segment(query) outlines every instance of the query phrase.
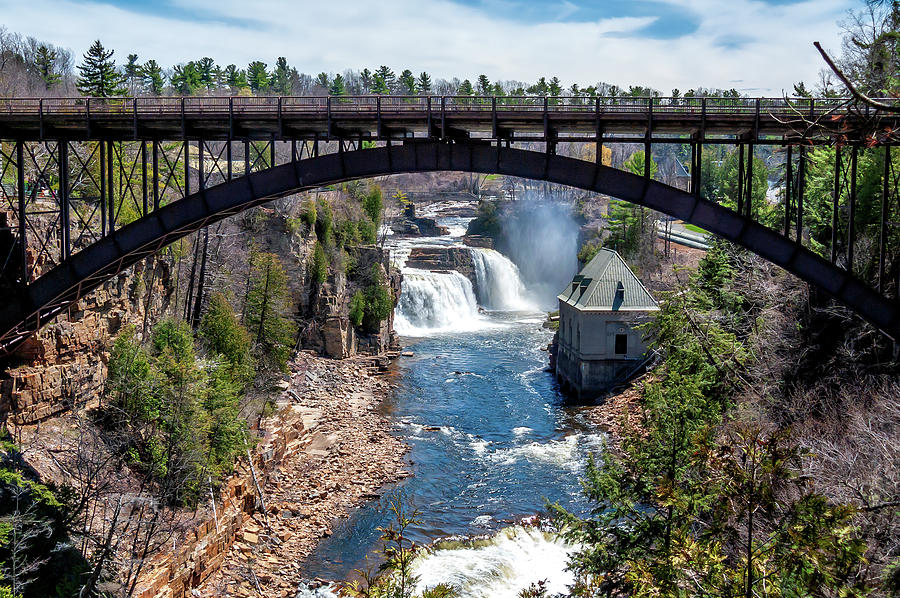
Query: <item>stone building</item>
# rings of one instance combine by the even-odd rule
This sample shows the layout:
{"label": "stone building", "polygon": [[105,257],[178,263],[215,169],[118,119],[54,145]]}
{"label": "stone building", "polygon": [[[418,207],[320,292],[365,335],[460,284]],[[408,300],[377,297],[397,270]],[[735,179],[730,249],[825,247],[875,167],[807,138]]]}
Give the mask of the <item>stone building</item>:
{"label": "stone building", "polygon": [[580,401],[596,398],[639,371],[646,360],[647,345],[642,330],[635,329],[637,325],[648,320],[652,313],[660,310],[657,303],[617,252],[602,248],[597,255],[578,273],[559,296],[559,329],[556,365],[556,376],[564,390],[573,393]]}

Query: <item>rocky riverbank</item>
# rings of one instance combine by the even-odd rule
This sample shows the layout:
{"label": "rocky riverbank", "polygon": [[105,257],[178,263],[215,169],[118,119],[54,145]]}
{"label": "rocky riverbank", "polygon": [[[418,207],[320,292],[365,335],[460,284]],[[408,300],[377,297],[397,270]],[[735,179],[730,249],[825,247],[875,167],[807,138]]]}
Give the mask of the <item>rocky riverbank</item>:
{"label": "rocky riverbank", "polygon": [[[408,475],[404,443],[389,434],[390,422],[377,411],[378,404],[394,389],[387,358],[355,358],[337,361],[302,352],[291,364],[291,379],[278,401],[280,409],[300,413],[302,420],[301,450],[282,461],[281,467],[269,474],[261,487],[266,512],[256,512],[242,526],[219,571],[210,577],[194,594],[201,596],[250,596],[281,597],[294,596],[301,577],[300,564],[322,538],[329,536],[335,519],[347,516],[351,508],[376,497],[383,486]],[[260,427],[277,424],[264,419]]]}

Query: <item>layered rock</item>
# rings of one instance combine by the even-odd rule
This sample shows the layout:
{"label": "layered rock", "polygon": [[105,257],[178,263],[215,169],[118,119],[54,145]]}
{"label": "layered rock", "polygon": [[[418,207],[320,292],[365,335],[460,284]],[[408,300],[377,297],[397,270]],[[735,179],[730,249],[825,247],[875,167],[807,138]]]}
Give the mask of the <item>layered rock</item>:
{"label": "layered rock", "polygon": [[149,259],[110,280],[101,287],[72,306],[69,310],[25,342],[7,362],[9,366],[0,376],[0,421],[8,419],[13,425],[23,425],[37,422],[98,398],[106,378],[106,367],[112,340],[125,325],[135,325],[139,335],[165,312],[171,300],[170,267],[164,259]]}
{"label": "layered rock", "polygon": [[462,247],[415,247],[411,251],[405,265],[410,268],[438,271],[457,271],[471,280],[474,288],[477,284],[475,271],[470,249]]}

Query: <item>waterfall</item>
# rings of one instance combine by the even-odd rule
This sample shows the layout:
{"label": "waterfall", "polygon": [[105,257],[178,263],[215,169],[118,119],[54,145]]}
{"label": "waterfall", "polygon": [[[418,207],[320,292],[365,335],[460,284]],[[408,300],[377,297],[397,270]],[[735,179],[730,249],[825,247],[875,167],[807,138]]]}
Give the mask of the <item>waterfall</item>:
{"label": "waterfall", "polygon": [[[546,579],[548,595],[564,595],[575,581],[573,574],[565,569],[573,547],[555,535],[536,528],[515,526],[502,529],[493,536],[441,542],[421,552],[413,562],[412,571],[418,578],[416,591],[422,591],[443,582],[457,587],[463,596],[475,598],[515,598],[532,583]],[[336,598],[337,590],[332,586],[309,590],[301,586],[297,598]]]}
{"label": "waterfall", "polygon": [[478,312],[478,307],[471,281],[457,271],[440,272],[423,270],[405,269],[403,273],[402,291],[395,313],[395,329],[399,334],[409,336],[420,336],[429,332],[473,330],[477,328],[482,318]]}
{"label": "waterfall", "polygon": [[524,311],[533,310],[534,306],[527,297],[525,288],[516,265],[502,254],[492,249],[471,248],[470,250],[476,277],[478,298],[481,305],[486,309],[502,311]]}

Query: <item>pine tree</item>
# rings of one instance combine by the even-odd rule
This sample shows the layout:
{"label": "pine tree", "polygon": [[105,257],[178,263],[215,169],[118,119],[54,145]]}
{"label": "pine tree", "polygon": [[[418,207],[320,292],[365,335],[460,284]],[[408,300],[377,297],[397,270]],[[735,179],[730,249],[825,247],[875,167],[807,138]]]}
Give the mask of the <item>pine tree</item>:
{"label": "pine tree", "polygon": [[176,65],[173,70],[173,73],[170,80],[172,86],[178,94],[189,96],[194,94],[202,85],[200,72],[196,69],[196,64],[192,61],[182,65]]}
{"label": "pine tree", "polygon": [[151,59],[146,62],[142,68],[144,84],[151,94],[156,95],[161,95],[163,91],[165,83],[164,77],[161,68],[156,61]]}
{"label": "pine tree", "polygon": [[199,77],[199,86],[204,87],[208,90],[213,90],[216,86],[216,79],[214,73],[216,67],[215,62],[211,57],[204,57],[194,63]]}
{"label": "pine tree", "polygon": [[131,95],[135,95],[143,78],[143,71],[141,66],[138,62],[138,55],[133,53],[127,56],[127,61],[123,68],[123,73],[126,81],[129,87],[129,91]]}
{"label": "pine tree", "polygon": [[417,84],[419,91],[422,95],[428,95],[433,93],[432,84],[432,80],[428,73],[423,71],[418,77]]}
{"label": "pine tree", "polygon": [[288,95],[292,92],[291,75],[291,70],[288,65],[287,61],[285,57],[277,57],[275,68],[272,75],[272,88],[275,93],[283,96]]}
{"label": "pine tree", "polygon": [[247,79],[250,89],[255,93],[264,93],[269,90],[270,82],[270,78],[267,69],[267,65],[260,61],[255,61],[248,64],[247,75]]}
{"label": "pine tree", "polygon": [[459,95],[470,96],[475,94],[474,89],[471,83],[468,79],[465,79],[460,86],[458,91]]}
{"label": "pine tree", "polygon": [[61,75],[55,71],[55,65],[58,55],[57,51],[51,47],[41,44],[37,49],[34,59],[34,64],[38,74],[44,82],[47,89],[49,89],[61,80]]}
{"label": "pine tree", "polygon": [[290,295],[287,283],[287,276],[281,263],[275,254],[268,253],[252,253],[251,258],[250,287],[246,297],[247,326],[254,338],[256,350],[260,358],[278,368],[284,370],[291,353],[296,326],[290,318],[291,306]]}
{"label": "pine tree", "polygon": [[108,97],[124,95],[125,90],[122,86],[122,77],[116,69],[114,60],[112,58],[114,51],[105,49],[100,40],[96,40],[85,54],[83,63],[77,67],[81,73],[75,86],[82,94],[94,97]]}
{"label": "pine tree", "polygon": [[384,84],[388,89],[391,94],[395,90],[396,80],[396,76],[390,68],[382,64],[375,72],[375,78],[380,77]]}
{"label": "pine tree", "polygon": [[415,78],[410,69],[405,69],[401,74],[399,81],[400,85],[400,91],[406,95],[416,95],[417,91]]}
{"label": "pine tree", "polygon": [[236,91],[248,87],[248,83],[246,73],[243,69],[239,69],[233,64],[229,64],[224,71],[224,76],[226,84],[230,87],[232,91]]}
{"label": "pine tree", "polygon": [[344,79],[342,75],[336,74],[333,79],[329,88],[330,95],[335,96],[342,96],[347,94]]}
{"label": "pine tree", "polygon": [[368,94],[371,89],[373,81],[372,73],[368,68],[364,68],[360,74],[360,82],[362,86],[362,90],[364,94]]}
{"label": "pine tree", "polygon": [[331,81],[329,75],[325,72],[320,72],[316,77],[315,84],[319,87],[325,90],[329,89],[331,85]]}
{"label": "pine tree", "polygon": [[382,76],[377,73],[374,77],[374,84],[372,88],[372,93],[379,95],[389,95],[391,90]]}
{"label": "pine tree", "polygon": [[490,95],[491,85],[489,78],[485,74],[480,74],[477,80],[477,86],[478,94],[484,96]]}

